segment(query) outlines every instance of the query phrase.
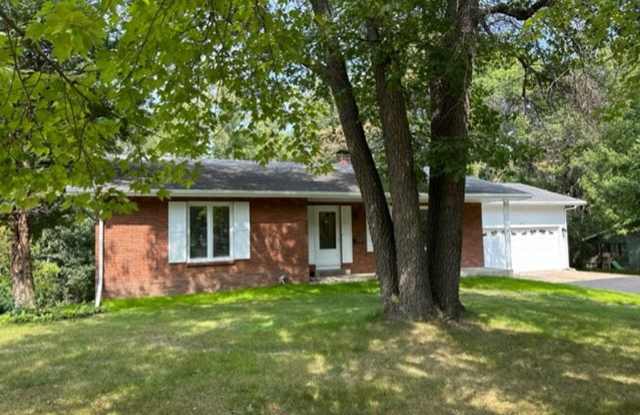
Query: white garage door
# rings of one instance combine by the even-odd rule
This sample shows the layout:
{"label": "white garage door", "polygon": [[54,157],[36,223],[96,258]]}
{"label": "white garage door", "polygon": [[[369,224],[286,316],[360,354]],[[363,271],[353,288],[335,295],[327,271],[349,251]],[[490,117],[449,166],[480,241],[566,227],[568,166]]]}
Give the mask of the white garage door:
{"label": "white garage door", "polygon": [[[529,227],[512,229],[511,241],[512,247],[512,267],[515,272],[522,272],[538,270],[547,270],[562,269],[567,267],[565,234],[557,227]],[[500,230],[484,230],[484,242],[485,266],[495,268],[506,269],[504,233]]]}
{"label": "white garage door", "polygon": [[485,266],[490,268],[505,269],[507,268],[505,257],[505,250],[504,233],[500,230],[485,230],[483,239],[484,251],[484,258]]}
{"label": "white garage door", "polygon": [[514,271],[519,272],[526,271],[556,269],[563,268],[563,261],[564,257],[561,243],[562,233],[558,228],[527,228],[512,230],[512,262]]}

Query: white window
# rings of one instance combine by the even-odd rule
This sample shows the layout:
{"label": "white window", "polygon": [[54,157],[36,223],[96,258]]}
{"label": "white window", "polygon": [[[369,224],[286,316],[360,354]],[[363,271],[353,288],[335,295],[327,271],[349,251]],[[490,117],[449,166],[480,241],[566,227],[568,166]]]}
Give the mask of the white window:
{"label": "white window", "polygon": [[245,201],[229,202],[194,202],[172,201],[168,205],[168,257],[169,263],[200,262],[223,261],[243,259],[251,259],[251,246],[250,203]]}
{"label": "white window", "polygon": [[191,261],[201,261],[228,260],[233,258],[233,254],[232,249],[233,245],[232,218],[232,203],[226,203],[214,202],[215,203],[189,202],[187,211],[188,227],[187,237],[188,243],[188,259]]}

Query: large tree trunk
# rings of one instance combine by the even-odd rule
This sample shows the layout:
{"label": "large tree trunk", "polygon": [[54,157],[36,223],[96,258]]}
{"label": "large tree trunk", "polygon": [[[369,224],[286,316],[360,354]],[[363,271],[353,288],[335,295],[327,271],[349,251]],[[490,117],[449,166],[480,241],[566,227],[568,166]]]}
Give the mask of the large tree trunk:
{"label": "large tree trunk", "polygon": [[440,173],[436,176],[431,176],[429,185],[428,240],[427,246],[429,251],[429,275],[435,303],[447,318],[458,319],[464,309],[459,297],[459,289],[461,265],[462,237],[462,224],[464,205],[464,178],[446,173]]}
{"label": "large tree trunk", "polygon": [[10,220],[12,233],[11,250],[11,261],[12,293],[15,307],[18,309],[31,309],[35,308],[35,299],[34,286],[31,265],[30,238],[30,229],[27,211],[23,209],[15,209],[11,214]]}
{"label": "large tree trunk", "polygon": [[432,58],[434,62],[432,82],[430,88],[432,111],[431,133],[433,156],[431,164],[429,185],[428,246],[430,280],[435,302],[445,316],[455,319],[459,318],[464,309],[459,297],[459,286],[462,244],[462,226],[464,207],[465,174],[467,162],[467,145],[469,121],[469,92],[472,76],[472,69],[478,13],[478,0],[448,0],[447,16],[450,30],[443,38],[440,47]]}
{"label": "large tree trunk", "polygon": [[[385,318],[400,318],[398,282],[396,264],[396,251],[394,242],[393,225],[389,212],[383,187],[372,156],[361,120],[352,85],[348,75],[345,60],[340,51],[338,41],[329,37],[323,43],[325,51],[325,70],[323,76],[331,89],[351,158],[352,163],[364,203],[370,232],[375,252],[376,270],[380,284]],[[319,19],[325,20],[330,18],[330,10],[327,0],[311,0],[314,12]]]}
{"label": "large tree trunk", "polygon": [[378,30],[374,23],[370,22],[368,30],[370,40],[373,46],[373,69],[375,80],[377,101],[382,125],[385,151],[389,172],[394,236],[396,249],[400,299],[402,312],[406,317],[416,320],[424,320],[432,317],[434,309],[428,275],[427,255],[424,248],[425,242],[419,207],[419,199],[415,165],[413,156],[412,139],[405,102],[404,93],[399,74],[391,74],[392,60],[389,54],[381,49]]}

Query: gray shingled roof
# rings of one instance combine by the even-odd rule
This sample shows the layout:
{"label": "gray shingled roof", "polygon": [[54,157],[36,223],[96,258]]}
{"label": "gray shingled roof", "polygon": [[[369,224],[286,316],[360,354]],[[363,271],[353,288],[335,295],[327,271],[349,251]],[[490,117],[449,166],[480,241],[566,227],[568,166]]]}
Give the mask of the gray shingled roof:
{"label": "gray shingled roof", "polygon": [[512,188],[529,194],[531,197],[521,202],[530,203],[553,203],[569,205],[583,205],[587,203],[582,200],[536,187],[520,183],[503,183],[507,187]]}
{"label": "gray shingled roof", "polygon": [[521,192],[520,190],[505,186],[505,185],[487,181],[476,177],[468,176],[467,175],[465,185],[465,192],[472,194],[496,194],[500,195],[505,194],[523,194],[526,192]]}
{"label": "gray shingled roof", "polygon": [[[207,159],[199,161],[201,168],[200,173],[190,189],[195,190],[255,191],[276,191],[334,192],[357,193],[360,191],[351,165],[334,164],[335,170],[325,175],[315,175],[307,171],[303,164],[288,162],[271,162],[265,166],[252,161]],[[518,195],[524,193],[499,184],[493,183],[473,177],[467,177],[465,190],[467,194]],[[168,185],[168,189],[185,189],[181,186]]]}
{"label": "gray shingled roof", "polygon": [[[307,171],[303,164],[288,162],[271,162],[264,166],[252,161],[236,160],[220,160],[208,159],[199,161],[201,169],[195,182],[189,189],[206,190],[264,191],[302,191],[325,192],[359,192],[353,171],[350,167],[336,165],[334,171],[326,175],[315,175]],[[184,187],[169,185],[168,189],[183,189]]]}

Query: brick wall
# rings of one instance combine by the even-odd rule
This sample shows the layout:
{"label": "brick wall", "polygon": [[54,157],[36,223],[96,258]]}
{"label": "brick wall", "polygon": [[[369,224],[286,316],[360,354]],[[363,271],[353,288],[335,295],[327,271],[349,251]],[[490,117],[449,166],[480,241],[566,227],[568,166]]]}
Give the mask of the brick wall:
{"label": "brick wall", "polygon": [[375,257],[373,253],[366,251],[366,227],[365,210],[363,204],[354,204],[352,207],[352,225],[353,247],[353,264],[349,267],[352,273],[371,273],[375,272]]}
{"label": "brick wall", "polygon": [[[463,218],[463,234],[462,267],[484,267],[484,255],[482,231],[482,211],[481,204],[477,203],[466,203]],[[375,258],[373,254],[366,252],[366,224],[364,208],[363,204],[355,204],[352,209],[353,215],[354,262],[351,268],[352,273],[370,273],[375,272]]]}
{"label": "brick wall", "polygon": [[[132,214],[115,216],[105,223],[105,258],[104,297],[118,297],[175,294],[274,284],[284,275],[297,282],[307,281],[309,276],[307,222],[307,202],[303,199],[250,199],[251,231],[251,259],[222,264],[169,264],[167,255],[168,203],[154,198],[137,198],[138,210]],[[465,205],[462,262],[464,267],[483,267],[482,216],[480,203]],[[353,264],[344,266],[354,273],[375,273],[375,258],[373,253],[366,252],[366,224],[363,204],[352,204]]]}
{"label": "brick wall", "polygon": [[115,216],[105,223],[105,264],[104,291],[105,297],[143,296],[198,292],[278,283],[279,276],[284,275],[295,281],[304,281],[308,279],[307,217],[306,201],[301,199],[254,199],[250,201],[251,231],[251,259],[239,260],[226,264],[189,265],[168,263],[168,203],[154,198],[140,198],[135,200],[139,209],[132,214]]}
{"label": "brick wall", "polygon": [[480,203],[466,203],[463,218],[463,235],[462,258],[462,267],[484,267],[484,258],[482,220],[482,209]]}

